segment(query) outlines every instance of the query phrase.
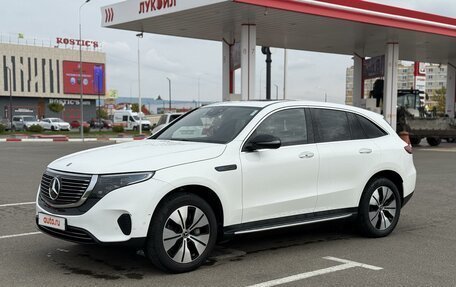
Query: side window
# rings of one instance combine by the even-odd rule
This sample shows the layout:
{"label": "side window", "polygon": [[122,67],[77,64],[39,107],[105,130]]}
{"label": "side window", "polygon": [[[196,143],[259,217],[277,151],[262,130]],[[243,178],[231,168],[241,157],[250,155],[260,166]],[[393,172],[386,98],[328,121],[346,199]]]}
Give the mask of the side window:
{"label": "side window", "polygon": [[19,121],[19,118],[18,117],[14,117],[13,120],[14,121]]}
{"label": "side window", "polygon": [[281,111],[275,113],[271,115],[261,123],[252,136],[263,134],[273,135],[281,140],[282,146],[304,144],[308,143],[305,112],[304,109],[291,109],[287,110]]}
{"label": "side window", "polygon": [[128,120],[128,115],[127,117],[126,115],[122,117],[122,121],[127,122]]}
{"label": "side window", "polygon": [[366,139],[368,138],[365,133],[362,127],[355,114],[348,112],[347,113],[351,132],[351,136],[353,140],[362,139]]}
{"label": "side window", "polygon": [[368,138],[376,138],[381,137],[385,135],[387,135],[387,133],[380,128],[369,120],[362,116],[357,115],[357,117],[364,131]]}
{"label": "side window", "polygon": [[319,142],[325,142],[344,141],[351,140],[350,129],[347,116],[345,112],[336,110],[324,109],[313,109],[312,112],[313,118],[318,128]]}

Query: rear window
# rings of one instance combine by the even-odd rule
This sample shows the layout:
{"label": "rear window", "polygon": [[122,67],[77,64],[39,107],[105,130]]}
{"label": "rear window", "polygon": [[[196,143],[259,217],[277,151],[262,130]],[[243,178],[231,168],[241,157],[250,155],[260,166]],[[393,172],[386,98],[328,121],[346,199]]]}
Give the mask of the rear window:
{"label": "rear window", "polygon": [[368,138],[376,138],[381,137],[387,135],[387,133],[375,124],[369,120],[362,116],[358,115],[357,116],[357,117],[364,131]]}

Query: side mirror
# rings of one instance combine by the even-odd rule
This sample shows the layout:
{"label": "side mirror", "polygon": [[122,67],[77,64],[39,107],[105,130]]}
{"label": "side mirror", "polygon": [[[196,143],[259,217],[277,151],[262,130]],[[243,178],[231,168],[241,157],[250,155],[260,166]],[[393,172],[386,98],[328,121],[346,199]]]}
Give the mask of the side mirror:
{"label": "side mirror", "polygon": [[256,136],[252,139],[244,146],[244,150],[246,151],[250,151],[250,152],[261,149],[276,149],[280,148],[281,144],[281,143],[280,139],[274,136],[267,134],[261,134]]}

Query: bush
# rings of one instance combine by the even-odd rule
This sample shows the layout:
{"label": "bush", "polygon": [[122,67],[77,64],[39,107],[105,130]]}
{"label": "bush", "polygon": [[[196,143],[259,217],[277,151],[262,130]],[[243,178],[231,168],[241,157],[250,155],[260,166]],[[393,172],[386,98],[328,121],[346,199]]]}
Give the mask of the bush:
{"label": "bush", "polygon": [[124,131],[124,127],[122,126],[113,126],[112,129],[113,132],[118,133],[123,133]]}
{"label": "bush", "polygon": [[3,124],[0,124],[0,134],[4,132],[5,132],[6,128]]}
{"label": "bush", "polygon": [[84,126],[83,129],[84,133],[89,133],[90,131],[90,127],[86,126]]}
{"label": "bush", "polygon": [[42,133],[43,131],[43,127],[40,125],[34,125],[30,126],[28,129],[27,127],[27,131],[38,133]]}

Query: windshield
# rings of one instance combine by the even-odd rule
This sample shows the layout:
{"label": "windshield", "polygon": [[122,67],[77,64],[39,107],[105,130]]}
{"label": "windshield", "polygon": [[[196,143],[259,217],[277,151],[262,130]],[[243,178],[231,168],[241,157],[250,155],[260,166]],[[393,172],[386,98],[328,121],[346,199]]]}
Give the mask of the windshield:
{"label": "windshield", "polygon": [[37,120],[35,118],[30,116],[31,117],[23,117],[23,121],[28,122],[33,122]]}
{"label": "windshield", "polygon": [[416,109],[421,106],[420,102],[420,99],[418,95],[412,93],[409,93],[400,95],[399,96],[397,100],[397,104],[398,106],[407,108]]}
{"label": "windshield", "polygon": [[227,143],[234,139],[247,124],[258,112],[260,108],[252,107],[215,106],[217,107],[209,107],[201,108],[179,119],[154,139],[167,140],[189,141],[215,143]]}
{"label": "windshield", "polygon": [[60,122],[58,123],[63,122],[63,120],[56,118],[51,119],[52,122]]}
{"label": "windshield", "polygon": [[140,121],[140,118],[137,116],[133,116],[133,119],[136,121]]}

